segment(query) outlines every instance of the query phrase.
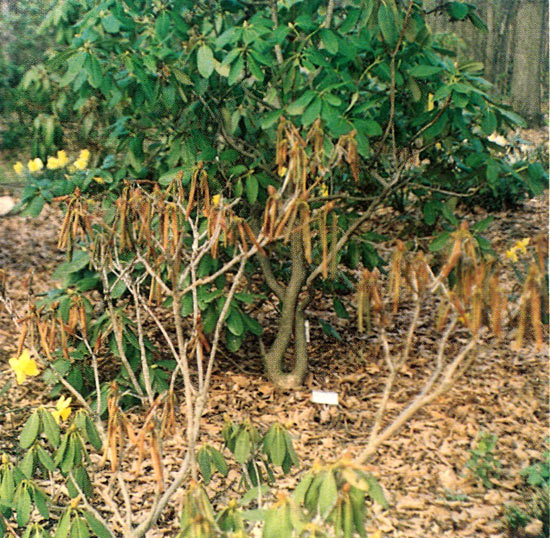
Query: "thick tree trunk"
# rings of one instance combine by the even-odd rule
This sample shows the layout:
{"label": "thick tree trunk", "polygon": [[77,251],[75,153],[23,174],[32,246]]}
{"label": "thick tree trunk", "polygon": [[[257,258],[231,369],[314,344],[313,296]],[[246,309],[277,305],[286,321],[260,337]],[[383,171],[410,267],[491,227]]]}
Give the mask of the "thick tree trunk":
{"label": "thick tree trunk", "polygon": [[513,68],[511,88],[511,95],[514,108],[527,120],[530,125],[539,125],[541,120],[541,87],[540,83],[542,56],[542,41],[541,37],[543,28],[543,0],[523,0],[519,3],[516,24],[516,44],[513,59]]}
{"label": "thick tree trunk", "polygon": [[[300,386],[306,373],[308,360],[305,327],[305,319],[304,310],[307,304],[307,300],[300,301],[299,296],[307,276],[303,250],[302,237],[301,232],[294,232],[291,239],[291,250],[292,272],[288,285],[284,288],[275,282],[270,270],[267,266],[268,262],[265,258],[260,260],[268,284],[277,295],[282,303],[279,326],[275,340],[263,358],[267,377],[273,384],[282,389],[293,389]],[[284,361],[285,353],[292,344],[293,332],[294,334],[294,362],[290,371],[284,371]]]}

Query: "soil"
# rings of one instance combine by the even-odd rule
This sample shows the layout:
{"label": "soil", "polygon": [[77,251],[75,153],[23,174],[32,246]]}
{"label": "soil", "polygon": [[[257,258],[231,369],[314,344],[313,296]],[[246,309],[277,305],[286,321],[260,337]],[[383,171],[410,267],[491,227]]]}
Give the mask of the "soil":
{"label": "soil", "polygon": [[[511,336],[500,340],[487,337],[471,367],[451,390],[420,411],[401,431],[380,448],[368,468],[379,480],[390,503],[390,509],[370,506],[367,531],[377,537],[506,537],[505,505],[526,506],[524,482],[519,471],[542,457],[549,430],[548,348],[538,353],[531,343],[519,351],[511,351]],[[387,374],[382,354],[377,351],[371,339],[357,332],[355,321],[328,317],[321,303],[309,309],[312,330],[310,347],[311,369],[303,389],[292,392],[278,392],[265,380],[252,344],[237,356],[221,355],[215,372],[201,440],[220,446],[220,432],[226,417],[235,422],[249,420],[262,430],[274,422],[282,422],[291,432],[303,470],[314,461],[330,462],[345,452],[358,455],[365,443]],[[32,408],[42,404],[52,406],[47,386],[37,377],[17,386],[7,362],[16,350],[18,337],[16,312],[23,316],[30,300],[54,286],[49,275],[65,255],[55,247],[62,215],[55,208],[46,208],[37,219],[13,216],[0,219],[0,269],[5,273],[5,287],[13,310],[11,314],[0,306],[0,450],[13,454],[18,432]],[[521,208],[494,214],[495,219],[487,234],[496,250],[503,252],[519,239],[548,233],[548,201],[546,196],[526,202]],[[433,354],[432,346],[438,337],[428,319],[409,363],[399,378],[391,414],[398,410],[419,387]],[[499,438],[493,455],[502,464],[491,488],[485,488],[465,466],[483,431]],[[156,486],[153,479],[145,474],[132,481],[132,498],[137,510],[149,502]],[[159,524],[167,530],[149,532],[148,537],[173,536],[177,523],[177,506],[182,497],[179,493]],[[168,473],[178,465],[183,433],[164,442]],[[331,408],[311,402],[311,389],[337,391],[340,404]],[[395,225],[394,215],[385,214],[372,221],[373,229],[382,234]],[[323,316],[339,331],[342,341],[324,335],[318,321]],[[232,473],[223,487],[237,489],[238,473]],[[506,275],[512,288],[516,279],[510,267]],[[142,412],[135,411],[130,418],[137,423],[142,420]],[[472,218],[477,221],[487,216],[480,208]],[[292,478],[277,482],[275,488],[292,484]],[[215,498],[220,481],[208,487]],[[184,429],[182,413],[177,417],[181,433]],[[109,518],[110,508],[99,506]]]}

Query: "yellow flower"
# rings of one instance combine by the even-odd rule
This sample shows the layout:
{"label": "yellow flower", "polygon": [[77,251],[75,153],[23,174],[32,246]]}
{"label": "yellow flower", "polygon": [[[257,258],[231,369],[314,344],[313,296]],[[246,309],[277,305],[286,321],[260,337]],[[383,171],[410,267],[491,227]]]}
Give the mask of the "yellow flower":
{"label": "yellow flower", "polygon": [[515,246],[513,247],[518,250],[520,250],[525,255],[527,251],[526,248],[529,244],[530,242],[530,238],[525,238],[525,239],[517,241]]}
{"label": "yellow flower", "polygon": [[278,175],[281,177],[285,176],[285,175],[287,172],[287,168],[283,166],[279,168]]}
{"label": "yellow flower", "polygon": [[431,93],[429,93],[428,96],[427,110],[431,112],[434,108],[434,95]]}
{"label": "yellow flower", "polygon": [[321,183],[320,188],[320,193],[322,197],[327,197],[329,194],[329,190],[326,184],[325,183]]}
{"label": "yellow flower", "polygon": [[78,170],[84,170],[87,166],[87,160],[80,158],[73,163],[75,168]]}
{"label": "yellow flower", "polygon": [[212,205],[217,206],[220,204],[221,200],[221,196],[218,194],[217,194],[213,196],[211,201],[212,203]]}
{"label": "yellow flower", "polygon": [[32,173],[39,171],[44,167],[43,163],[41,159],[40,158],[36,158],[33,160],[29,160],[27,164],[29,171]]}
{"label": "yellow flower", "polygon": [[22,175],[24,170],[24,166],[23,166],[22,162],[18,161],[13,165],[13,168],[16,174],[18,175]]}
{"label": "yellow flower", "polygon": [[104,180],[103,178],[99,176],[95,176],[94,178],[93,176],[93,180],[100,184],[104,184]]}
{"label": "yellow flower", "polygon": [[51,156],[49,156],[47,162],[47,168],[53,170],[57,169],[61,167],[59,163],[59,159],[55,157]]}
{"label": "yellow flower", "polygon": [[62,395],[56,403],[56,409],[52,411],[52,415],[58,424],[62,421],[66,420],[70,415],[72,411],[70,407],[71,402],[72,398],[70,397],[66,398]]}
{"label": "yellow flower", "polygon": [[10,366],[16,374],[18,384],[22,384],[25,380],[26,376],[36,376],[40,373],[38,369],[35,361],[31,358],[29,350],[25,349],[19,357],[19,358],[14,357],[10,358],[9,363]]}
{"label": "yellow flower", "polygon": [[506,251],[505,256],[513,262],[517,262],[518,260],[517,252],[515,251],[518,250],[514,247],[512,247],[512,248]]}
{"label": "yellow flower", "polygon": [[63,167],[66,166],[69,161],[69,160],[65,151],[60,149],[57,153],[57,159],[59,163],[59,167]]}
{"label": "yellow flower", "polygon": [[88,161],[90,156],[90,152],[88,149],[84,149],[80,151],[79,158],[80,159]]}
{"label": "yellow flower", "polygon": [[6,453],[2,453],[2,464],[4,465],[9,463],[9,458],[7,454]]}

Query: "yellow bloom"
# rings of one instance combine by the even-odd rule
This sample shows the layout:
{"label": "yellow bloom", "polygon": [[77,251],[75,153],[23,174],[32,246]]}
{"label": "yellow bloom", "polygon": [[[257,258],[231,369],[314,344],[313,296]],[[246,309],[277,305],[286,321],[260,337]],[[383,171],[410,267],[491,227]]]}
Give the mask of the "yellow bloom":
{"label": "yellow bloom", "polygon": [[221,200],[221,196],[218,194],[217,194],[213,196],[211,201],[212,203],[212,205],[217,206],[220,204]]}
{"label": "yellow bloom", "polygon": [[69,161],[69,160],[65,151],[60,149],[57,153],[57,159],[59,163],[59,166],[62,167],[66,166]]}
{"label": "yellow bloom", "polygon": [[57,169],[61,167],[59,163],[59,159],[55,157],[51,156],[49,156],[47,162],[47,168],[53,170]]}
{"label": "yellow bloom", "polygon": [[515,251],[518,250],[514,247],[512,247],[512,248],[506,251],[505,256],[513,262],[517,262],[518,260],[517,252]]}
{"label": "yellow bloom", "polygon": [[80,158],[73,163],[75,168],[78,170],[84,170],[87,166],[87,160]]}
{"label": "yellow bloom", "polygon": [[29,160],[27,164],[29,171],[32,173],[39,171],[44,167],[43,163],[40,158],[36,158],[33,160]]}
{"label": "yellow bloom", "polygon": [[287,168],[283,166],[284,167],[279,168],[279,169],[278,173],[280,177],[284,177],[287,172]]}
{"label": "yellow bloom", "polygon": [[530,238],[525,238],[525,239],[517,241],[515,246],[514,248],[521,251],[521,252],[525,254],[527,252],[526,248],[529,244],[530,242]]}
{"label": "yellow bloom", "polygon": [[428,96],[427,110],[431,112],[434,108],[434,95],[431,93],[429,93]]}
{"label": "yellow bloom", "polygon": [[93,180],[100,184],[104,184],[104,180],[103,178],[99,176],[95,176],[94,178],[93,176]]}
{"label": "yellow bloom", "polygon": [[70,415],[72,411],[70,407],[71,402],[72,398],[70,397],[66,398],[62,395],[56,403],[56,409],[52,411],[52,415],[58,424],[62,421],[66,420]]}
{"label": "yellow bloom", "polygon": [[321,183],[320,188],[320,193],[322,197],[327,197],[329,194],[329,190],[326,184],[325,183]]}
{"label": "yellow bloom", "polygon": [[24,170],[24,166],[23,166],[22,162],[18,161],[13,166],[13,168],[16,174],[18,175],[22,175]]}
{"label": "yellow bloom", "polygon": [[36,376],[40,373],[38,369],[35,361],[31,358],[29,350],[25,349],[22,353],[19,358],[14,357],[10,358],[9,363],[10,366],[16,374],[18,384],[22,384],[25,380],[26,376]]}
{"label": "yellow bloom", "polygon": [[88,161],[90,156],[90,152],[88,149],[84,149],[80,151],[79,158],[80,159]]}
{"label": "yellow bloom", "polygon": [[4,465],[8,463],[9,463],[9,458],[7,454],[6,453],[2,453],[2,464]]}

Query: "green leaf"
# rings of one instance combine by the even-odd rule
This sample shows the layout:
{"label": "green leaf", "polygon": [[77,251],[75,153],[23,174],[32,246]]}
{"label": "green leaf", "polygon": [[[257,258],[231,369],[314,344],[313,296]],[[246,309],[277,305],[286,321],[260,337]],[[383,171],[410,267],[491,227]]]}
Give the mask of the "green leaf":
{"label": "green leaf", "polygon": [[88,81],[92,87],[96,89],[100,87],[103,81],[103,74],[101,65],[97,57],[93,55],[89,55],[87,59],[86,65],[86,69],[88,73]]}
{"label": "green leaf", "polygon": [[238,309],[234,308],[230,308],[230,312],[226,322],[229,331],[236,336],[241,336],[244,331],[244,325],[243,320],[241,314]]}
{"label": "green leaf", "polygon": [[246,178],[245,187],[246,195],[249,203],[254,204],[257,199],[259,188],[259,184],[257,179],[254,175],[250,175]]}
{"label": "green leaf", "polygon": [[89,253],[83,250],[78,250],[73,253],[71,261],[60,264],[55,270],[52,276],[54,279],[58,279],[62,278],[68,274],[76,272],[86,267],[89,263]]}
{"label": "green leaf", "polygon": [[41,420],[44,433],[47,439],[54,448],[58,448],[60,440],[60,436],[59,427],[54,418],[48,410],[43,410],[41,414]]}
{"label": "green leaf", "polygon": [[389,46],[392,47],[397,43],[398,33],[393,11],[390,6],[382,3],[378,11],[378,23],[384,39]]}
{"label": "green leaf", "polygon": [[328,471],[325,476],[319,488],[318,508],[321,516],[326,516],[332,509],[336,502],[338,494],[336,482],[334,474],[332,471]]}
{"label": "green leaf", "polygon": [[206,44],[202,44],[199,48],[197,52],[197,66],[198,70],[202,77],[207,78],[211,75],[214,69],[214,59],[212,50]]}
{"label": "green leaf", "polygon": [[330,54],[334,55],[338,53],[338,40],[335,34],[330,29],[324,28],[320,30],[320,35],[324,45],[326,49]]}
{"label": "green leaf", "polygon": [[244,59],[241,53],[237,58],[235,62],[231,66],[228,78],[228,84],[231,85],[235,84],[242,74],[244,69]]}
{"label": "green leaf", "polygon": [[287,105],[286,109],[289,115],[298,115],[302,114],[307,106],[312,100],[316,94],[313,90],[306,90],[300,97],[288,105]]}
{"label": "green leaf", "polygon": [[223,476],[227,476],[229,469],[224,457],[222,453],[218,450],[212,447],[209,447],[209,451],[211,456],[211,459],[219,473]]}
{"label": "green leaf", "polygon": [[158,16],[155,23],[155,33],[158,39],[162,42],[167,36],[169,31],[170,25],[170,18],[166,10],[163,10]]}
{"label": "green leaf", "polygon": [[321,319],[319,319],[320,324],[323,331],[326,335],[336,339],[337,340],[342,342],[342,338],[333,326],[329,323]]}
{"label": "green leaf", "polygon": [[443,71],[443,67],[430,65],[418,65],[409,70],[409,74],[417,78],[425,78],[433,75],[442,71]]}
{"label": "green leaf", "polygon": [[465,18],[468,14],[469,10],[467,5],[461,2],[454,1],[456,2],[452,2],[448,8],[448,12],[453,19],[457,20],[461,20]]}
{"label": "green leaf", "polygon": [[212,474],[211,463],[211,459],[209,451],[207,446],[202,446],[199,450],[196,457],[202,477],[203,477],[205,484],[208,484],[210,482]]}
{"label": "green leaf", "polygon": [[30,517],[31,509],[31,497],[27,487],[21,486],[16,493],[15,509],[17,513],[17,524],[21,527],[25,526],[28,522]]}
{"label": "green leaf", "polygon": [[247,63],[249,71],[256,80],[262,83],[264,79],[264,75],[263,71],[250,53],[247,53]]}
{"label": "green leaf", "polygon": [[285,432],[279,424],[274,424],[269,430],[272,431],[272,435],[268,436],[264,439],[264,449],[273,464],[277,466],[281,466],[286,454],[286,444],[284,434]]}
{"label": "green leaf", "polygon": [[40,428],[40,418],[38,410],[37,410],[28,418],[21,432],[20,437],[20,445],[22,449],[27,449],[34,443],[38,436]]}
{"label": "green leaf", "polygon": [[321,111],[322,101],[320,98],[316,97],[310,105],[306,109],[301,119],[303,126],[307,126],[314,122],[319,116]]}
{"label": "green leaf", "polygon": [[241,464],[246,463],[250,455],[251,449],[251,443],[249,431],[243,430],[238,435],[236,440],[234,456],[236,461]]}
{"label": "green leaf", "polygon": [[344,305],[340,299],[334,296],[333,301],[333,307],[338,317],[344,319],[349,319],[349,315]]}
{"label": "green leaf", "polygon": [[262,536],[262,538],[291,538],[293,533],[293,529],[289,514],[285,506],[278,508],[269,510],[265,513],[265,520]]}
{"label": "green leaf", "polygon": [[496,116],[493,111],[488,111],[483,117],[481,125],[482,130],[484,134],[488,136],[492,134],[496,130],[497,126],[497,121]]}
{"label": "green leaf", "polygon": [[99,538],[113,538],[113,534],[90,512],[87,510],[82,510],[81,512],[85,519],[91,531]]}
{"label": "green leaf", "polygon": [[45,202],[44,198],[40,195],[36,195],[32,200],[23,213],[26,215],[28,214],[34,218],[40,215]]}
{"label": "green leaf", "polygon": [[497,180],[499,175],[499,171],[500,167],[496,161],[492,159],[488,159],[487,161],[486,172],[486,177],[489,182],[494,184]]}
{"label": "green leaf", "polygon": [[385,509],[389,508],[389,505],[386,499],[383,491],[380,485],[376,479],[370,472],[367,476],[367,480],[369,484],[369,489],[368,494],[371,498],[373,500],[379,504]]}
{"label": "green leaf", "polygon": [[86,520],[82,518],[77,516],[73,520],[71,527],[71,538],[89,538],[89,533],[87,525]]}
{"label": "green leaf", "polygon": [[449,243],[451,232],[444,232],[437,237],[430,243],[429,248],[430,252],[435,252],[442,249]]}
{"label": "green leaf", "polygon": [[47,504],[47,498],[45,494],[37,485],[32,488],[32,496],[34,503],[40,514],[44,519],[49,519],[49,510]]}
{"label": "green leaf", "polygon": [[226,333],[226,345],[228,350],[232,352],[238,351],[244,339],[244,335],[239,336],[232,334],[229,330]]}
{"label": "green leaf", "polygon": [[86,414],[85,421],[85,427],[87,439],[90,443],[96,450],[100,450],[102,447],[102,442],[99,436],[99,434],[95,425],[91,419],[88,414]]}
{"label": "green leaf", "polygon": [[266,130],[276,123],[284,112],[281,108],[276,110],[273,110],[267,113],[263,116],[260,124],[262,129]]}
{"label": "green leaf", "polygon": [[60,519],[55,533],[53,538],[65,538],[68,536],[71,520],[71,514],[72,508],[67,508]]}
{"label": "green leaf", "polygon": [[354,119],[353,123],[358,132],[358,133],[365,134],[369,136],[380,136],[383,132],[380,124],[373,120],[369,119]]}
{"label": "green leaf", "polygon": [[68,69],[64,76],[63,76],[59,82],[60,87],[64,87],[71,83],[75,78],[81,71],[87,56],[87,52],[81,51],[76,54],[68,59],[67,62]]}
{"label": "green leaf", "polygon": [[112,14],[110,14],[100,20],[106,32],[111,33],[116,33],[120,30],[121,24],[119,20]]}
{"label": "green leaf", "polygon": [[37,452],[38,458],[40,462],[48,471],[53,472],[56,468],[55,464],[52,457],[50,455],[42,446],[38,445],[37,448]]}

